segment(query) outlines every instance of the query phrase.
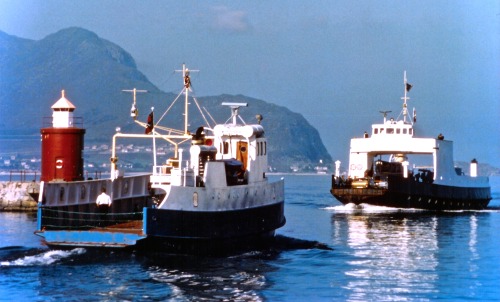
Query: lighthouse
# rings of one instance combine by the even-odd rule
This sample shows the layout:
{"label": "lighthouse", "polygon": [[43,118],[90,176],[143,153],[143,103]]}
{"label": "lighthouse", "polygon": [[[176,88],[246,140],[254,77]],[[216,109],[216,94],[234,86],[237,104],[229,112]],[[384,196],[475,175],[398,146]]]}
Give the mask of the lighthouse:
{"label": "lighthouse", "polygon": [[85,129],[76,126],[82,124],[80,119],[74,117],[74,111],[76,107],[66,98],[64,90],[62,90],[60,99],[51,107],[53,111],[52,118],[52,127],[41,128],[42,152],[41,181],[72,181],[83,180],[83,159],[84,139]]}

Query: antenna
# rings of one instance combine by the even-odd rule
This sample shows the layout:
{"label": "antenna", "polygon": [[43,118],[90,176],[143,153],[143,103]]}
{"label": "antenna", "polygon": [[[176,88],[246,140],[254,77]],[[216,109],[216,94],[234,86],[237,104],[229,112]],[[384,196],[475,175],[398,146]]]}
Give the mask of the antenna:
{"label": "antenna", "polygon": [[136,94],[139,93],[146,93],[149,91],[145,90],[139,90],[135,88],[134,88],[130,90],[121,90],[124,92],[131,92],[133,95],[133,103],[131,109],[130,115],[136,120],[136,119],[138,115],[138,110],[136,106]]}
{"label": "antenna", "polygon": [[239,103],[227,102],[223,102],[221,105],[230,107],[232,112],[232,116],[233,125],[236,125],[237,123],[237,119],[239,116],[239,108],[242,107],[247,107],[248,105],[248,103]]}
{"label": "antenna", "polygon": [[199,70],[190,70],[185,66],[187,65],[183,63],[182,68],[182,70],[174,70],[177,72],[182,72],[182,76],[184,81],[184,87],[183,89],[185,93],[185,121],[184,134],[187,135],[188,133],[188,129],[187,131],[188,125],[188,98],[189,98],[188,94],[191,89],[190,86],[191,88],[190,72],[199,72]]}
{"label": "antenna", "polygon": [[386,121],[387,114],[393,112],[391,111],[378,111],[383,114],[384,119],[384,123],[385,125]]}

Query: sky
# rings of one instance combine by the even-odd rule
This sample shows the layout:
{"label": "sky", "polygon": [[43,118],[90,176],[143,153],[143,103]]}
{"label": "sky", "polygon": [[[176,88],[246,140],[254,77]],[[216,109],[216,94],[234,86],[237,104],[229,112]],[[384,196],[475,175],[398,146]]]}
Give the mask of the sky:
{"label": "sky", "polygon": [[76,26],[87,29],[123,48],[133,56],[139,68],[153,84],[165,91],[178,92],[180,78],[173,72],[183,64],[201,71],[191,76],[197,97],[225,94],[240,94],[284,106],[303,115],[319,132],[324,144],[334,160],[339,159],[347,165],[350,139],[371,130],[371,124],[383,121],[379,111],[391,110],[395,118],[401,112],[404,70],[413,87],[410,93],[409,107],[417,110],[416,135],[435,137],[440,133],[454,142],[455,160],[468,161],[474,159],[500,168],[500,0],[398,0],[238,1],[182,1],[88,0],[84,1],[58,0],[0,0],[0,30],[19,37],[38,40],[67,27]]}

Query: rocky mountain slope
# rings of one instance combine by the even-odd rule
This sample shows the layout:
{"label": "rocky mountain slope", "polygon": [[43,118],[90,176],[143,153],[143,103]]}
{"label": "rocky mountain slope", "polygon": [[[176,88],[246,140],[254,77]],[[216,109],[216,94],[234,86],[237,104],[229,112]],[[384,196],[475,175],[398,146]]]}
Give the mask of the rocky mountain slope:
{"label": "rocky mountain slope", "polygon": [[[136,126],[130,118],[131,95],[121,90],[134,88],[148,90],[149,93],[140,95],[138,104],[141,118],[145,121],[151,107],[155,107],[156,115],[160,115],[177,95],[161,91],[138,70],[135,62],[131,55],[117,45],[99,37],[94,33],[84,29],[75,27],[61,30],[38,41],[19,38],[0,31],[0,133],[38,133],[40,128],[47,125],[52,113],[50,108],[60,97],[64,88],[66,97],[77,107],[74,115],[83,117],[86,134],[86,142],[102,142],[109,143],[116,127],[120,126],[125,131],[134,131]],[[263,101],[239,95],[222,95],[197,98],[201,106],[207,109],[217,122],[225,122],[230,114],[228,109],[220,106],[222,102],[247,102],[250,107],[240,110],[247,123],[254,123],[256,114],[261,114],[264,118],[262,122],[269,140],[269,164],[279,171],[289,171],[291,165],[297,166],[303,170],[311,170],[320,160],[331,167],[332,160],[321,140],[318,131],[310,125],[301,114],[292,112],[286,108]],[[182,105],[177,104],[169,113],[168,126],[182,128]],[[190,130],[194,132],[197,127],[204,124],[200,115],[190,113]],[[172,62],[172,66],[179,67],[180,62]]]}

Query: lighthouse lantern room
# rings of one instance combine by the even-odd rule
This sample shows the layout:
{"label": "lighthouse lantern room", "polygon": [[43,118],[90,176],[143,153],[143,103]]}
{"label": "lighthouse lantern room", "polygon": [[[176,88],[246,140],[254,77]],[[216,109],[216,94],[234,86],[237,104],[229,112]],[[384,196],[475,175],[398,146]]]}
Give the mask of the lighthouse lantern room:
{"label": "lighthouse lantern room", "polygon": [[79,128],[75,126],[75,118],[73,115],[76,107],[66,98],[63,90],[60,99],[51,107],[53,111],[52,118],[52,127],[41,128],[42,144],[42,162],[41,181],[72,181],[83,180],[83,159],[84,139],[85,129]]}

